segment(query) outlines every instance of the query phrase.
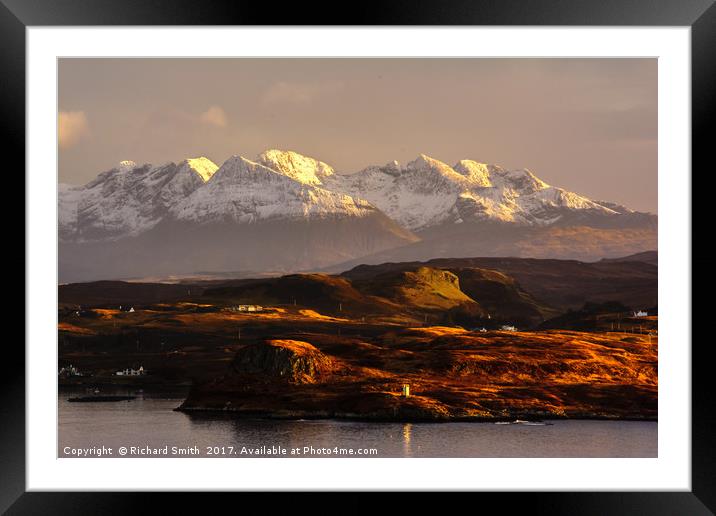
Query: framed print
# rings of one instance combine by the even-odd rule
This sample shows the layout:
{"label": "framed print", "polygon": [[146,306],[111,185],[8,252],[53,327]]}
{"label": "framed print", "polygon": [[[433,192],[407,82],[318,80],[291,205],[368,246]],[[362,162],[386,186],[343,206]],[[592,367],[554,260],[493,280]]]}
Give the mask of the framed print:
{"label": "framed print", "polygon": [[712,513],[713,456],[705,352],[693,335],[692,277],[697,268],[691,238],[706,187],[692,191],[693,176],[710,147],[705,128],[713,112],[715,7],[709,2],[530,3],[469,2],[372,5],[346,20],[314,7],[270,13],[248,4],[59,3],[6,1],[2,7],[4,136],[15,152],[7,164],[26,173],[26,345],[4,377],[3,506],[12,513],[69,512],[79,503],[95,512],[127,511],[144,502],[140,495],[94,494],[89,491],[464,491],[504,497],[524,508],[547,503],[558,513]]}

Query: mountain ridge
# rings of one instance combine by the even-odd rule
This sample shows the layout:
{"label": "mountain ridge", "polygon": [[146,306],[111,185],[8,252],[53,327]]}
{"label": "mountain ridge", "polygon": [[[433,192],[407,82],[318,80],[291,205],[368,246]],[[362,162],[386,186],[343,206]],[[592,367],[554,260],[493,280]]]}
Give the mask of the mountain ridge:
{"label": "mountain ridge", "polygon": [[[608,258],[655,248],[657,217],[607,201],[595,201],[542,181],[528,169],[508,170],[496,165],[464,159],[452,166],[422,153],[404,166],[396,161],[346,174],[321,161],[293,151],[269,149],[253,160],[236,154],[219,166],[204,156],[155,166],[124,161],[82,186],[58,185],[59,248],[67,252],[60,271],[63,279],[82,280],[82,269],[93,270],[91,280],[147,275],[137,269],[145,267],[160,275],[150,253],[140,248],[147,245],[161,262],[171,265],[172,256],[157,247],[157,242],[172,240],[172,252],[195,256],[181,267],[170,266],[172,273],[244,268],[255,270],[257,263],[288,273],[363,259],[388,261],[483,255],[504,255],[579,258]],[[138,261],[134,268],[120,262],[119,258]],[[292,242],[283,248],[271,238]],[[340,230],[330,228],[331,221],[340,221]],[[111,268],[110,263],[120,266],[122,276]],[[66,278],[62,270],[74,271]],[[161,232],[176,232],[171,238]],[[203,233],[219,240],[209,241]],[[207,246],[203,253],[195,247]],[[96,265],[104,259],[106,267]]]}
{"label": "mountain ridge", "polygon": [[[177,165],[172,162],[154,167],[149,164],[139,165],[126,160],[83,186],[62,185],[59,191],[60,213],[60,227],[71,228],[72,205],[84,205],[74,211],[98,211],[101,218],[110,219],[109,209],[102,209],[103,200],[118,192],[123,201],[134,201],[127,192],[135,194],[151,187],[153,178],[174,167],[191,171],[202,182],[185,186],[184,190],[172,192],[163,191],[163,208],[168,209],[181,203],[196,190],[213,190],[211,197],[216,194],[216,184],[225,172],[238,162],[243,163],[242,174],[258,169],[273,172],[306,187],[302,192],[307,196],[304,215],[312,213],[312,205],[321,203],[319,192],[335,200],[324,211],[340,212],[348,206],[355,205],[358,209],[369,205],[383,212],[407,230],[419,232],[446,224],[460,224],[466,221],[502,222],[522,226],[549,226],[577,218],[588,225],[637,216],[646,221],[657,219],[654,215],[635,211],[613,202],[591,199],[544,182],[528,169],[507,170],[499,166],[466,159],[460,160],[452,167],[423,153],[403,167],[396,160],[382,166],[372,165],[352,174],[338,172],[328,164],[293,151],[270,149],[260,154],[254,162],[238,154],[228,158],[220,167],[206,158],[189,158]],[[124,230],[132,236],[152,227],[157,217],[144,220],[125,206],[121,213],[125,220],[140,218]],[[279,210],[265,216],[300,215],[288,207],[285,214]],[[264,174],[269,187],[275,185],[269,174]],[[61,239],[70,240],[68,231],[62,231]],[[223,208],[231,211],[230,203],[223,202]],[[155,192],[150,190],[144,197],[151,198]],[[121,225],[114,221],[107,226]],[[99,186],[102,196],[95,193]],[[241,181],[245,188],[249,182]]]}

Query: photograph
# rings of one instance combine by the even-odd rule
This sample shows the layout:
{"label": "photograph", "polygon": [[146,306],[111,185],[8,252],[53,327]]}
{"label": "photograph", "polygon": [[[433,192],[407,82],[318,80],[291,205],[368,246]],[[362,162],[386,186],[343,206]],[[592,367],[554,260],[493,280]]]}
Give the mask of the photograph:
{"label": "photograph", "polygon": [[57,458],[658,458],[658,122],[659,60],[653,57],[518,58],[272,57],[237,58],[61,57],[57,58],[57,183],[45,187],[57,189]]}

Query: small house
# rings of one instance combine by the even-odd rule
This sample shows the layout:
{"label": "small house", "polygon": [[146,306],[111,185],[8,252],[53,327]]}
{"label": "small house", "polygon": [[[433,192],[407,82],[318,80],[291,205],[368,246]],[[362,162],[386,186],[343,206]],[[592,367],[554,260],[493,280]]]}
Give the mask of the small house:
{"label": "small house", "polygon": [[70,365],[66,367],[62,367],[58,372],[58,376],[65,378],[68,377],[80,377],[85,375],[79,371],[76,367],[70,364]]}
{"label": "small house", "polygon": [[139,369],[125,368],[124,370],[118,371],[114,374],[117,376],[141,376],[146,374],[144,369],[143,366],[140,366]]}
{"label": "small house", "polygon": [[229,307],[225,309],[233,312],[261,312],[265,309],[261,305],[245,304]]}

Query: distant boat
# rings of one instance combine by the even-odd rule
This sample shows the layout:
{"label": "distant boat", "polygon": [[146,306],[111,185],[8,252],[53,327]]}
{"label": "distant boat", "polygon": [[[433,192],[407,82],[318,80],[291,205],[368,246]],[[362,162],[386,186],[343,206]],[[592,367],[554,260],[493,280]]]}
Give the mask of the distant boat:
{"label": "distant boat", "polygon": [[521,420],[517,419],[513,421],[503,421],[495,422],[495,424],[500,425],[516,425],[516,424],[528,426],[551,426],[551,423],[547,423],[539,421],[533,421]]}
{"label": "distant boat", "polygon": [[70,398],[66,401],[71,402],[103,402],[124,401],[128,401],[132,400],[136,398],[136,396],[108,395],[92,395],[88,396],[81,396]]}

